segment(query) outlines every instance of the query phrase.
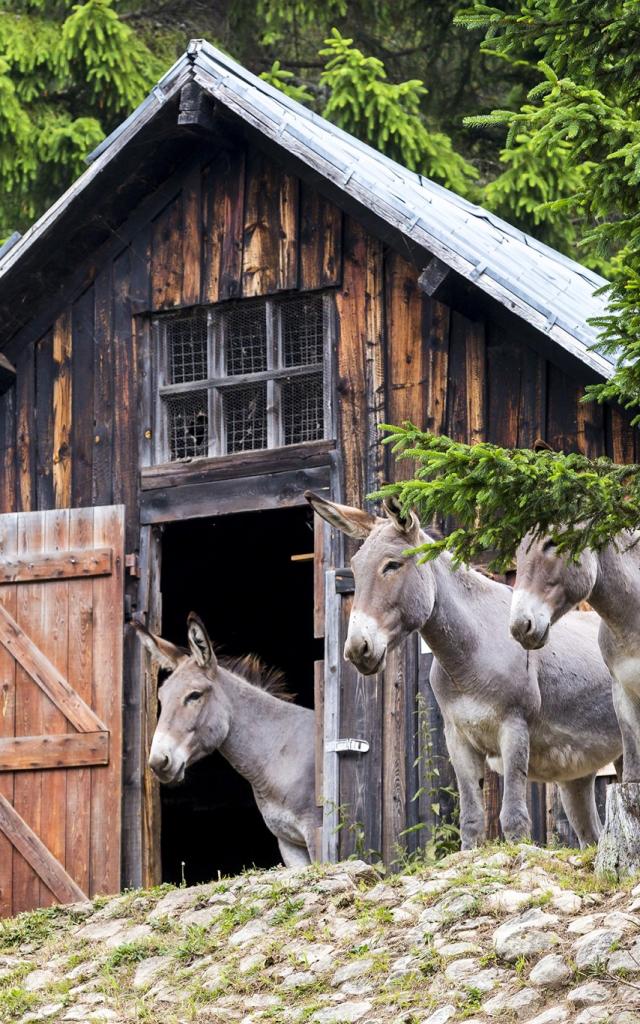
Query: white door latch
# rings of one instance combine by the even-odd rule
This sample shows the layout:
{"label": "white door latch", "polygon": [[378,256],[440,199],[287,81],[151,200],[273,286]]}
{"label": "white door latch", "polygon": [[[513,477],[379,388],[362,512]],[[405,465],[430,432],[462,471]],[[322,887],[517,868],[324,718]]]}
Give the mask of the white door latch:
{"label": "white door latch", "polygon": [[331,741],[325,744],[325,752],[350,752],[365,753],[369,751],[369,742],[365,740],[350,738],[343,738],[335,741]]}

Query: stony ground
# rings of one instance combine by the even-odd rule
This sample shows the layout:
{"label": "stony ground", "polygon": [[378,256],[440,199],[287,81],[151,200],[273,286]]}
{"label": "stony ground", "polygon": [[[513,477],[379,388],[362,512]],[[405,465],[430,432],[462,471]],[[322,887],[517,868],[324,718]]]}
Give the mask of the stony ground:
{"label": "stony ground", "polygon": [[359,860],[297,872],[284,869],[251,873],[196,888],[163,888],[20,916],[0,925],[0,1021],[161,1022],[273,1022],[434,1024],[526,1021],[530,1024],[640,1024],[640,887],[608,885],[595,881],[589,855],[522,847],[489,847],[384,878]]}

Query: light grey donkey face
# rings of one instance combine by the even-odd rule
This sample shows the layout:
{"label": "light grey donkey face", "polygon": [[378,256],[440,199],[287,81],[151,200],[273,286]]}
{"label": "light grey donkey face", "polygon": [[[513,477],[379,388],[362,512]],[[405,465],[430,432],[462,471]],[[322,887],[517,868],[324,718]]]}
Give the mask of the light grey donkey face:
{"label": "light grey donkey face", "polygon": [[570,561],[558,553],[555,543],[550,537],[534,538],[528,534],[520,544],[517,555],[517,573],[511,608],[510,627],[513,636],[525,649],[539,649],[547,643],[551,625],[582,601],[588,599],[595,584],[597,573],[597,560],[593,552],[587,551],[582,554],[577,562]]}
{"label": "light grey donkey face", "polygon": [[205,627],[198,617],[192,612],[188,618],[189,653],[135,624],[140,639],[160,665],[171,673],[157,693],[161,709],[151,746],[149,765],[162,783],[178,783],[182,781],[187,767],[217,748],[226,737],[228,726],[217,692],[218,663]]}
{"label": "light grey donkey face", "polygon": [[377,517],[358,509],[336,504],[307,491],[306,496],[317,513],[333,526],[355,539],[365,540],[351,561],[354,577],[355,591],[344,655],[364,675],[375,674],[384,668],[387,653],[413,631],[420,628],[431,614],[435,597],[435,588],[432,575],[427,566],[418,567],[416,556],[405,555],[406,549],[416,546],[424,540],[417,517],[412,513],[404,518],[397,503],[392,499],[384,503],[387,518]]}

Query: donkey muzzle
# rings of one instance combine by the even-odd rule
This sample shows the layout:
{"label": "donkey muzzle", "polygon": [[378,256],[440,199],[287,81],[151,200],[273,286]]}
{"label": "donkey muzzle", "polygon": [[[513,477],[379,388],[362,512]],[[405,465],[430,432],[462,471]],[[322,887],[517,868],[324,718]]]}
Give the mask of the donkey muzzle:
{"label": "donkey muzzle", "polygon": [[344,655],[358,670],[362,675],[370,675],[381,671],[385,664],[388,642],[386,636],[373,618],[361,612],[353,612],[350,620],[348,636],[344,648]]}
{"label": "donkey muzzle", "polygon": [[183,780],[186,767],[186,761],[179,750],[174,751],[168,750],[162,741],[155,736],[150,750],[149,766],[162,784],[177,784]]}
{"label": "donkey muzzle", "polygon": [[547,605],[536,595],[523,590],[515,589],[513,595],[510,622],[510,630],[513,637],[527,650],[541,649],[548,641],[551,623],[551,614]]}

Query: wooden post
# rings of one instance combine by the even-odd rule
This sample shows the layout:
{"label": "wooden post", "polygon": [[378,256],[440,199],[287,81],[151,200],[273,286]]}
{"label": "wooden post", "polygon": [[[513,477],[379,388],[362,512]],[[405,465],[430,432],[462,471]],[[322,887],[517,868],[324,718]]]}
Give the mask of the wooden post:
{"label": "wooden post", "polygon": [[595,865],[596,873],[621,879],[637,873],[640,869],[640,781],[629,783],[613,783],[607,788],[605,823],[599,842]]}

